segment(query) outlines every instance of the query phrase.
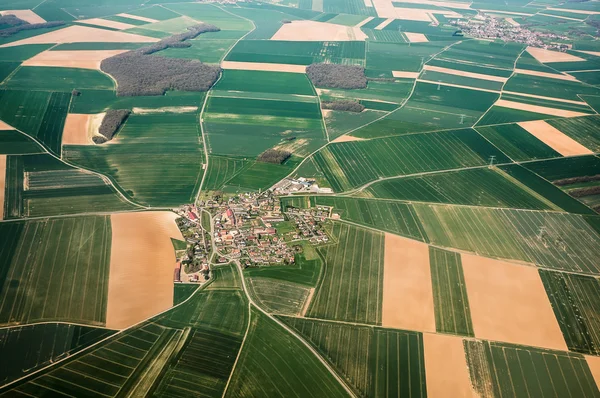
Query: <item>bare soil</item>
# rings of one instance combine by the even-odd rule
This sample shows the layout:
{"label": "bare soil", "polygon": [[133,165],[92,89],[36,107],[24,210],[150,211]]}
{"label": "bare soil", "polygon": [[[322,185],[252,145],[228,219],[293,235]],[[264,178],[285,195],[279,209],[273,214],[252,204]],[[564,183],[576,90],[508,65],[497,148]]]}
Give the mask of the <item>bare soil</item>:
{"label": "bare soil", "polygon": [[13,130],[14,128],[6,123],[0,120],[0,130]]}
{"label": "bare soil", "polygon": [[533,105],[511,101],[499,99],[494,105],[512,109],[522,110],[531,112],[557,116],[562,117],[569,117],[584,116],[587,114],[584,113],[553,108],[535,105]]}
{"label": "bare soil", "polygon": [[112,242],[107,311],[106,327],[116,329],[126,328],[170,308],[173,304],[173,271],[176,261],[174,249],[170,238],[184,240],[174,221],[177,217],[173,212],[162,212],[146,212],[118,213],[111,215],[112,233]]}
{"label": "bare soil", "polygon": [[409,41],[409,42],[413,43],[428,42],[427,38],[424,34],[420,33],[403,32]]}
{"label": "bare soil", "polygon": [[122,30],[128,29],[137,27],[136,25],[115,21],[108,20],[99,18],[91,18],[93,19],[79,20],[77,22],[86,24],[99,26]]}
{"label": "bare soil", "polygon": [[584,355],[594,379],[598,388],[600,389],[600,357]]}
{"label": "bare soil", "polygon": [[52,44],[90,42],[120,42],[147,43],[160,41],[159,39],[140,35],[91,27],[74,25],[68,27],[28,38],[4,44],[0,47],[6,47],[17,46],[27,44]]}
{"label": "bare soil", "polygon": [[394,328],[435,332],[435,322],[432,286],[429,258],[429,249],[427,244],[398,236],[386,233],[385,240],[384,272],[382,314],[382,326]]}
{"label": "bare soil", "polygon": [[426,376],[427,392],[427,396],[431,398],[445,398],[450,397],[457,398],[476,397],[476,394],[472,388],[464,349],[462,337],[430,333],[423,333],[424,345],[424,353]]}
{"label": "bare soil", "polygon": [[241,62],[231,61],[222,61],[221,66],[224,69],[242,70],[263,71],[289,72],[296,73],[306,73],[306,66],[299,65],[268,63]]}
{"label": "bare soil", "polygon": [[98,130],[103,118],[104,118],[105,113],[100,113],[98,114],[68,114],[66,119],[62,137],[62,145],[94,145],[92,138],[95,134],[98,134]]}
{"label": "bare soil", "polygon": [[79,68],[100,70],[100,63],[105,59],[129,51],[127,50],[101,50],[87,51],[84,50],[80,51],[44,51],[23,62],[23,66],[45,66],[56,67]]}
{"label": "bare soil", "polygon": [[334,143],[344,142],[361,141],[365,139],[361,138],[355,137],[348,135],[343,135],[339,137],[332,141]]}
{"label": "bare soil", "polygon": [[483,74],[464,71],[453,69],[435,66],[429,65],[424,65],[423,69],[426,70],[448,74],[466,77],[484,80],[500,82],[505,83],[509,78],[503,77]]}
{"label": "bare soil", "polygon": [[544,120],[537,121],[519,122],[518,125],[526,130],[531,134],[559,153],[564,156],[573,156],[578,155],[593,154],[593,152],[576,141],[549,124]]}
{"label": "bare soil", "polygon": [[577,79],[573,76],[566,74],[553,73],[549,73],[531,70],[523,69],[515,69],[515,73],[540,77],[556,79],[560,80],[577,81]]}
{"label": "bare soil", "polygon": [[283,24],[270,40],[299,41],[364,41],[367,37],[359,28],[329,23],[304,20]]}
{"label": "bare soil", "polygon": [[475,336],[478,338],[566,351],[567,347],[538,272],[536,268],[462,253],[462,262]]}
{"label": "bare soil", "polygon": [[585,61],[585,59],[566,53],[555,51],[547,50],[542,48],[528,47],[527,52],[531,55],[537,60],[542,63],[557,62],[570,62]]}
{"label": "bare soil", "polygon": [[393,77],[402,78],[408,78],[415,79],[419,77],[420,73],[421,72],[416,72],[396,71],[392,71]]}
{"label": "bare soil", "polygon": [[26,10],[12,10],[0,11],[0,15],[4,16],[5,15],[14,15],[18,18],[27,22],[31,24],[47,22],[33,11],[28,9]]}

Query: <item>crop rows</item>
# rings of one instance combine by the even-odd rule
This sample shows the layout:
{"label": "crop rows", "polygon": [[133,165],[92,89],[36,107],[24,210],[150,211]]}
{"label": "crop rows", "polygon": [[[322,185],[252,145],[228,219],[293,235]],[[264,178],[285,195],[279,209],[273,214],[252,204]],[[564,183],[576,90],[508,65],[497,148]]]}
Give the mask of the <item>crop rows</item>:
{"label": "crop rows", "polygon": [[528,132],[517,124],[506,124],[502,125],[485,127],[477,127],[476,130],[484,137],[489,140],[503,152],[515,161],[520,161],[560,157],[561,155]]}
{"label": "crop rows", "polygon": [[384,239],[383,234],[343,224],[337,223],[333,227],[332,238],[339,243],[321,250],[325,262],[323,275],[312,300],[307,315],[311,317],[375,324],[381,324],[381,306],[383,290],[383,273]]}
{"label": "crop rows", "polygon": [[225,183],[229,180],[242,171],[250,164],[242,159],[229,158],[216,156],[210,156],[208,168],[206,172],[205,181],[202,188],[205,190],[217,190],[222,188]]}
{"label": "crop rows", "polygon": [[255,301],[262,307],[273,313],[291,315],[300,315],[309,295],[309,288],[293,283],[266,278],[255,277],[247,279],[248,288],[252,296],[255,297]]}
{"label": "crop rows", "polygon": [[600,152],[600,133],[598,132],[600,127],[600,116],[594,115],[595,116],[550,120],[548,123],[587,148],[594,152]]}

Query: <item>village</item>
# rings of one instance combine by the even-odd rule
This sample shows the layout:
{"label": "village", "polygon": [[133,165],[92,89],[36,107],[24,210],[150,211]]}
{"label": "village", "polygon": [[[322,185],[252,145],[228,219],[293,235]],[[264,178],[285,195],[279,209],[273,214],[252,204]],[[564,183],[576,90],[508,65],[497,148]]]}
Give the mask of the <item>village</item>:
{"label": "village", "polygon": [[281,207],[278,195],[286,193],[283,189],[260,192],[245,193],[228,197],[218,194],[200,201],[195,205],[185,205],[173,210],[181,217],[176,221],[186,241],[186,247],[176,251],[177,259],[174,275],[174,282],[193,283],[203,283],[210,279],[210,264],[225,264],[231,261],[239,261],[244,268],[295,264],[295,255],[301,253],[304,244],[317,245],[327,244],[330,239],[325,230],[326,221],[337,216],[328,205],[309,209],[288,208],[285,212]]}

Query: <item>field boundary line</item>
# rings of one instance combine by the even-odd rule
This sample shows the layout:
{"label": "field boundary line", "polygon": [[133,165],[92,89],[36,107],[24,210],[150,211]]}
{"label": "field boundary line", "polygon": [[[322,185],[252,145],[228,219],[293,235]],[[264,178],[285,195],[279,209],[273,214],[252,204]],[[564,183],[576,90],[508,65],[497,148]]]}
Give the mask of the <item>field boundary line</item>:
{"label": "field boundary line", "polygon": [[[251,314],[252,314],[250,301],[248,299],[248,320],[246,330],[237,355],[234,363],[231,370],[226,384],[222,394],[222,398],[225,397],[234,373],[235,371],[243,349],[248,336],[251,324]],[[237,269],[237,265],[233,265],[236,267]]]}
{"label": "field boundary line", "polygon": [[[207,134],[204,129],[203,122],[203,117],[205,110],[212,88],[220,81],[223,76],[223,72],[222,70],[217,80],[206,93],[205,99],[199,115],[200,130],[205,154],[205,166],[203,170],[203,175],[194,203],[198,203],[208,172],[209,166],[209,149],[207,146]],[[238,43],[248,35],[256,30],[256,26],[252,20],[235,14],[218,6],[213,6],[236,17],[244,19],[248,21],[252,24],[253,28],[233,43],[222,57],[219,63],[220,64]]]}

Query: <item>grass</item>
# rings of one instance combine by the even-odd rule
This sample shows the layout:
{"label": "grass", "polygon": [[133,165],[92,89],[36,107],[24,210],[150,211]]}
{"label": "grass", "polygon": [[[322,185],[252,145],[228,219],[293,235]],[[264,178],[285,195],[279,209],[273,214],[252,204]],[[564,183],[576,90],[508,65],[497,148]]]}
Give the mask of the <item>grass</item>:
{"label": "grass", "polygon": [[53,219],[5,224],[0,225],[2,249],[12,252],[0,268],[0,280],[3,298],[0,304],[0,324],[16,324],[41,321],[60,321],[86,323],[93,325],[103,325],[105,320],[107,295],[111,228],[108,216],[88,216],[84,217]]}
{"label": "grass", "polygon": [[114,90],[114,83],[107,75],[95,70],[91,70],[74,68],[52,67],[23,66],[11,77],[2,84],[6,88],[14,89],[35,90],[58,91],[70,92],[74,89],[95,89]]}
{"label": "grass", "polygon": [[0,382],[3,385],[24,376],[36,370],[75,353],[81,349],[111,335],[113,331],[104,329],[75,325],[52,323],[29,325],[10,328],[0,329],[0,366],[2,366],[3,372]]}
{"label": "grass", "polygon": [[63,152],[66,159],[73,163],[109,176],[123,189],[130,198],[139,202],[156,206],[173,206],[193,202],[202,177],[203,150],[199,138],[198,114],[194,113],[179,114],[175,113],[159,113],[146,115],[131,115],[125,124],[110,144],[94,146],[65,146]]}
{"label": "grass", "polygon": [[474,336],[473,326],[471,320],[470,310],[464,277],[462,267],[460,254],[432,247],[429,250],[435,315],[436,331],[443,333],[448,333],[467,336]]}
{"label": "grass", "polygon": [[591,274],[596,274],[599,270],[596,260],[600,254],[600,236],[587,224],[582,216],[565,213],[545,212],[523,210],[479,208],[455,206],[421,205],[414,205],[414,207],[431,243],[439,246],[470,251],[485,256],[525,261],[549,268]]}
{"label": "grass", "polygon": [[520,183],[498,169],[482,168],[450,172],[414,177],[400,178],[377,182],[364,191],[364,196],[388,199],[481,206],[547,210],[554,208],[552,204],[530,191]]}
{"label": "grass", "polygon": [[302,285],[269,278],[255,277],[253,278],[247,278],[247,285],[250,293],[257,305],[271,313],[289,315],[300,315],[304,307],[309,295],[309,288]]}
{"label": "grass", "polygon": [[334,207],[334,213],[338,213],[342,219],[354,222],[359,224],[422,241],[427,241],[427,237],[424,229],[416,213],[411,205],[394,201],[373,200],[354,198],[331,197],[321,196],[312,199],[312,204],[330,206]]}
{"label": "grass", "polygon": [[362,141],[345,142],[329,145],[314,155],[315,161],[325,174],[335,192],[340,192],[359,187],[380,178],[459,168],[486,165],[489,161],[489,157],[493,155],[498,163],[509,162],[508,158],[471,129],[409,135]]}
{"label": "grass", "polygon": [[426,397],[426,391],[422,333],[406,331],[357,326],[297,318],[281,317],[286,323],[307,339],[347,382],[358,396],[379,396]]}
{"label": "grass", "polygon": [[600,336],[598,326],[599,321],[597,315],[600,310],[600,287],[596,278],[581,275],[540,270],[539,273],[551,303],[569,350],[592,355],[600,355]]}
{"label": "grass", "polygon": [[474,388],[477,393],[483,396],[540,397],[575,396],[598,397],[599,393],[590,370],[584,357],[579,354],[530,348],[492,342],[476,341],[465,341],[465,350],[471,378],[474,382]]}
{"label": "grass", "polygon": [[561,157],[560,154],[528,132],[517,124],[506,124],[497,126],[479,127],[476,128],[477,132],[487,139],[513,160],[518,161],[522,161]]}
{"label": "grass", "polygon": [[382,233],[372,231],[335,222],[331,238],[339,243],[319,250],[324,260],[323,273],[315,292],[307,313],[309,317],[373,324],[381,324],[381,308],[383,285],[383,272],[384,238]]}
{"label": "grass", "polygon": [[302,396],[341,397],[347,395],[344,389],[319,360],[297,339],[293,337],[284,329],[258,311],[253,311],[249,334],[245,341],[241,354],[225,397],[266,396]]}

